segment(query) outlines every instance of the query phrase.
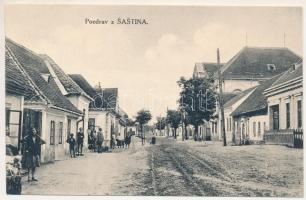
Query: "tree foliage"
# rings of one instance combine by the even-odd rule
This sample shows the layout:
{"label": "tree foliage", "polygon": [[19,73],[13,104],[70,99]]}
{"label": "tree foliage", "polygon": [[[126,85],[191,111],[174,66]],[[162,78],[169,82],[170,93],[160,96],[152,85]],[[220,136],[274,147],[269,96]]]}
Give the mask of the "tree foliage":
{"label": "tree foliage", "polygon": [[149,110],[141,109],[143,110],[141,110],[137,112],[136,121],[137,122],[141,125],[147,124],[152,118],[152,116]]}
{"label": "tree foliage", "polygon": [[216,95],[213,89],[213,79],[207,78],[196,78],[196,77],[188,79],[181,77],[179,81],[177,82],[180,88],[181,88],[180,97],[178,101],[180,106],[180,109],[186,112],[187,116],[185,117],[186,123],[192,124],[195,128],[195,134],[198,135],[198,126],[204,123],[204,120],[209,121],[211,117],[215,110],[215,99]]}
{"label": "tree foliage", "polygon": [[167,121],[170,125],[173,129],[174,127],[174,136],[176,139],[176,131],[179,126],[181,122],[181,113],[179,111],[173,110],[168,110],[167,115]]}
{"label": "tree foliage", "polygon": [[164,117],[158,117],[156,118],[157,122],[155,124],[155,128],[161,131],[162,130],[164,130],[166,126],[166,118]]}

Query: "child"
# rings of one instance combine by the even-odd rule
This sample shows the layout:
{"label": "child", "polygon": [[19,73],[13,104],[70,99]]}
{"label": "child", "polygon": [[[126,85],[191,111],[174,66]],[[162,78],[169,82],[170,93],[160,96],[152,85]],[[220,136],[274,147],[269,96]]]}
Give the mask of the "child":
{"label": "child", "polygon": [[75,157],[76,157],[75,152],[75,144],[76,142],[74,138],[73,139],[73,134],[71,133],[69,138],[67,139],[67,143],[69,143],[69,149],[71,158],[72,156]]}

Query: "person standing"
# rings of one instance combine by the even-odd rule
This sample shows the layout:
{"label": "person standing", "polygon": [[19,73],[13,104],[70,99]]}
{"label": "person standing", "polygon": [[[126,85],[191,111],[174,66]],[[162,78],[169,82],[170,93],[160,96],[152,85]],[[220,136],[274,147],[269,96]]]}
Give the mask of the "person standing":
{"label": "person standing", "polygon": [[35,128],[32,128],[30,134],[23,138],[22,142],[24,143],[25,147],[25,152],[26,164],[28,171],[28,181],[30,181],[30,172],[31,170],[32,177],[32,181],[38,181],[34,176],[36,167],[39,166],[39,159],[40,148],[42,144],[45,144],[45,141],[40,138],[37,134],[37,132]]}
{"label": "person standing", "polygon": [[78,155],[83,155],[82,152],[83,145],[84,141],[84,133],[82,128],[79,128],[79,132],[77,134],[77,149]]}
{"label": "person standing", "polygon": [[102,145],[104,140],[103,131],[102,133],[102,128],[99,128],[99,130],[97,134],[97,139],[98,153],[102,152]]}
{"label": "person standing", "polygon": [[69,138],[67,139],[67,143],[69,143],[69,148],[70,156],[76,157],[75,152],[75,144],[76,142],[73,136],[75,136],[71,133]]}

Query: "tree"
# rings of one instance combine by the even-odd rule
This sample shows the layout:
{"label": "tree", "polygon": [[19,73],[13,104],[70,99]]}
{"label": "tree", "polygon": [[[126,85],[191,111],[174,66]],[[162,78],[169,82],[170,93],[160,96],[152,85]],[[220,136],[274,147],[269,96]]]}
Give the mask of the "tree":
{"label": "tree", "polygon": [[152,116],[149,110],[141,109],[143,110],[141,110],[137,112],[137,116],[135,117],[136,119],[136,123],[137,121],[140,125],[142,136],[142,145],[144,144],[144,140],[145,138],[144,137],[143,126],[149,122],[152,118]]}
{"label": "tree", "polygon": [[155,124],[155,128],[159,130],[161,134],[161,130],[164,130],[166,126],[166,118],[164,117],[158,117],[156,118],[157,122]]}
{"label": "tree", "polygon": [[198,126],[204,123],[204,120],[209,121],[213,114],[215,110],[216,101],[215,100],[216,95],[213,89],[213,78],[196,78],[196,77],[188,79],[181,77],[179,81],[177,82],[180,88],[181,88],[180,97],[178,101],[180,106],[180,110],[184,110],[187,114],[188,122],[195,127],[195,139],[198,140]]}
{"label": "tree", "polygon": [[167,121],[174,130],[174,136],[175,140],[177,138],[176,135],[177,128],[178,128],[181,122],[181,113],[179,111],[173,110],[168,110],[167,115]]}

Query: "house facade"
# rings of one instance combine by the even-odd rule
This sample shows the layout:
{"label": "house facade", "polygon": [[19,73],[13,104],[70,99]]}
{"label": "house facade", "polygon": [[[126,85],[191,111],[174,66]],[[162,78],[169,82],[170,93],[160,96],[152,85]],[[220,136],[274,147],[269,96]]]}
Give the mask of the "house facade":
{"label": "house facade", "polygon": [[291,65],[290,69],[281,76],[279,78],[273,85],[265,90],[264,93],[267,98],[268,108],[268,125],[269,131],[266,133],[270,135],[275,135],[283,133],[286,133],[292,136],[297,129],[299,132],[303,133],[303,66],[302,62],[297,63],[299,64]]}
{"label": "house facade", "polygon": [[[242,104],[252,93],[255,89],[256,88],[251,88],[244,91],[240,92],[233,98],[228,101],[224,104],[224,117],[225,123],[226,141],[229,143],[235,143],[235,136],[234,132],[235,128],[234,124],[234,120],[231,114],[232,114],[234,110]],[[220,138],[223,138],[223,136],[224,135],[220,134]],[[218,124],[220,125],[221,123],[221,119],[220,119]],[[221,125],[219,128],[221,134]],[[221,113],[218,114],[221,115]]]}
{"label": "house facade", "polygon": [[[6,42],[5,46],[6,50],[6,57],[9,57],[19,71],[26,79],[28,84],[35,90],[35,94],[31,95],[26,95],[24,96],[21,125],[21,131],[19,143],[21,155],[24,151],[21,140],[29,134],[32,127],[36,128],[39,136],[47,143],[41,146],[40,155],[41,162],[52,162],[56,160],[62,160],[65,156],[66,150],[68,147],[65,141],[68,131],[74,127],[78,118],[82,116],[82,112],[75,107],[61,92],[52,76],[48,75],[48,68],[45,62],[39,55],[9,39],[6,38]],[[10,100],[9,95],[6,99]],[[10,63],[6,62],[6,66]]]}
{"label": "house facade", "polygon": [[270,79],[260,83],[243,101],[240,105],[235,108],[231,114],[232,119],[233,135],[233,141],[235,144],[258,143],[263,141],[264,132],[268,129],[268,119],[267,102],[267,98],[263,95],[264,90],[271,86],[281,75],[274,76]]}

